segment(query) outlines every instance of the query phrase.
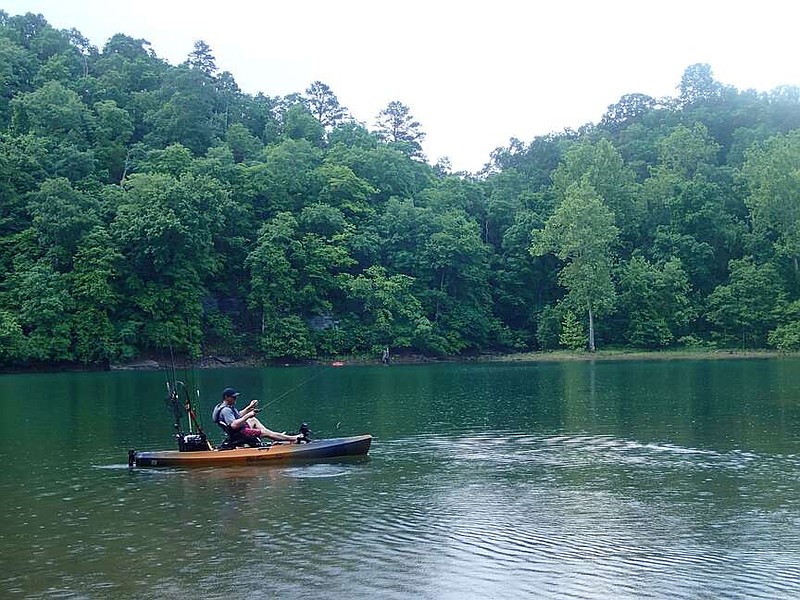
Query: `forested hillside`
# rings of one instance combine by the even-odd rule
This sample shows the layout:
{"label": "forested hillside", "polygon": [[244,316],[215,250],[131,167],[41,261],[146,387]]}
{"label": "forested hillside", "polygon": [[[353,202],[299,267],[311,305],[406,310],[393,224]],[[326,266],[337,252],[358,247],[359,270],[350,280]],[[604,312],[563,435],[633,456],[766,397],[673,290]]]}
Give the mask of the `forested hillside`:
{"label": "forested hillside", "polygon": [[445,160],[432,167],[421,152],[424,130],[404,103],[392,102],[378,115],[351,115],[325,83],[313,81],[305,91],[284,97],[242,94],[232,73],[218,72],[211,48],[202,43],[177,67],[161,59],[147,41],[118,33],[98,50],[76,30],[57,31],[40,15],[10,16],[0,12],[0,365],[64,363],[102,365],[170,350],[194,356],[217,354],[299,360],[350,353],[379,353],[381,348],[440,356],[489,351],[614,347],[659,348],[691,346],[800,348],[800,88],[784,87],[767,93],[735,89],[716,80],[709,65],[690,65],[668,99],[630,93],[611,106],[599,122],[496,149],[481,174],[451,173]]}

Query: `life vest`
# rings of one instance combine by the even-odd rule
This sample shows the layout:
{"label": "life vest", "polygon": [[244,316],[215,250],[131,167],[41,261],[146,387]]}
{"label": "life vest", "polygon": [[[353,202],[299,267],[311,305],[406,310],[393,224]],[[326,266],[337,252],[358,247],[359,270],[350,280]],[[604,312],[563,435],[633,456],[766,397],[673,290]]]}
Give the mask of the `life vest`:
{"label": "life vest", "polygon": [[225,440],[220,444],[219,449],[230,449],[247,445],[253,447],[259,447],[263,445],[262,440],[257,436],[246,435],[239,430],[232,428],[224,422],[221,416],[222,411],[227,405],[223,402],[215,407],[212,413],[212,419],[222,430],[226,436]]}
{"label": "life vest", "polygon": [[229,426],[223,421],[221,417],[222,409],[228,406],[223,402],[216,406],[213,410],[212,415],[212,419],[214,423],[221,427],[226,434],[229,434],[230,430]]}

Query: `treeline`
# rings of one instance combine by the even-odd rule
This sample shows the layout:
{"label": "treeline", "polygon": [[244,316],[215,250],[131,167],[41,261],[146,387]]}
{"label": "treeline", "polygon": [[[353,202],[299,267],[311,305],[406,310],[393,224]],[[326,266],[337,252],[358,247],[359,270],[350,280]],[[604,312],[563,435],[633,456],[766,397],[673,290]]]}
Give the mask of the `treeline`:
{"label": "treeline", "polygon": [[184,63],[174,66],[159,58],[147,41],[117,34],[100,51],[75,30],[57,31],[40,15],[10,16],[0,10],[0,364],[63,363],[106,364],[171,349],[194,356],[217,354],[300,360],[349,353],[379,353],[382,348],[435,355],[556,348],[713,346],[800,349],[800,89],[786,86],[767,93],[741,91],[716,81],[708,64],[687,67],[674,98],[624,95],[598,123],[497,148],[480,174],[452,173],[446,159],[430,166],[421,151],[422,129],[402,102],[390,102],[370,127],[351,116],[327,85],[314,81],[305,92],[283,97],[244,94],[229,72],[218,72],[210,47],[199,41]]}

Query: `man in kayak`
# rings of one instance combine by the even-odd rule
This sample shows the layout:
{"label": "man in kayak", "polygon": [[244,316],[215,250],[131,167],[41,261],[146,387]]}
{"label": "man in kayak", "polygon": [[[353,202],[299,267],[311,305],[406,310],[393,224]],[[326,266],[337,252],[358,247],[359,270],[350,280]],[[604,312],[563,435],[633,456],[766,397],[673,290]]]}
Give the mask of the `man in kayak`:
{"label": "man in kayak", "polygon": [[265,427],[256,417],[258,400],[253,399],[241,412],[234,406],[240,393],[233,388],[227,386],[222,393],[223,401],[214,408],[212,415],[213,421],[219,425],[228,436],[229,443],[223,442],[223,445],[237,446],[246,445],[257,446],[261,445],[261,438],[265,437],[277,441],[286,441],[298,444],[304,436],[300,435],[290,435],[273,431]]}

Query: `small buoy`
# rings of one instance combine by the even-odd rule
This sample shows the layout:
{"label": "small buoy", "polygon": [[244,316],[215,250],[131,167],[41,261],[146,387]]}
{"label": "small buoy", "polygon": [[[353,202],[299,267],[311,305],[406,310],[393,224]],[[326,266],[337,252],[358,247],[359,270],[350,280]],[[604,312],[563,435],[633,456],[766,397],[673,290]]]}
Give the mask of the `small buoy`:
{"label": "small buoy", "polygon": [[335,367],[339,367],[344,366],[344,362],[340,361],[333,361],[331,364],[331,366]]}

